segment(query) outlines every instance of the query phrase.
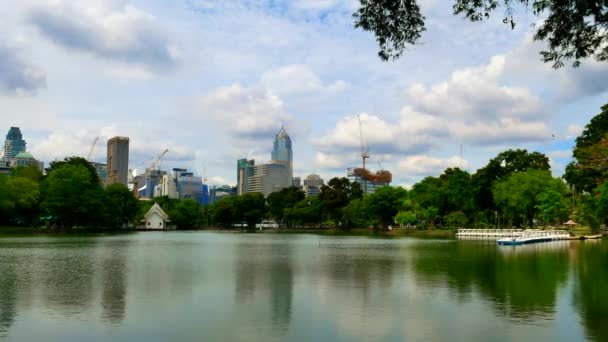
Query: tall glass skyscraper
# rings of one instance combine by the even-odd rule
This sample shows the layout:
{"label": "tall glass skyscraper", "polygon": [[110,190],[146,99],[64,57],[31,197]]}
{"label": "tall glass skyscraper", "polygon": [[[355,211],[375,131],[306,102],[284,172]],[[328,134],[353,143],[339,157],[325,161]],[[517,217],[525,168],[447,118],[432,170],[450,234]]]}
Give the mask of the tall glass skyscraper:
{"label": "tall glass skyscraper", "polygon": [[8,162],[12,160],[16,156],[20,153],[26,152],[26,143],[23,139],[21,131],[18,127],[11,127],[6,137],[4,147],[3,156],[2,160]]}
{"label": "tall glass skyscraper", "polygon": [[276,135],[271,156],[272,160],[275,161],[285,162],[287,164],[288,168],[289,179],[288,184],[291,184],[293,176],[293,169],[292,165],[293,161],[292,147],[292,143],[290,138],[283,126],[282,126],[280,131]]}

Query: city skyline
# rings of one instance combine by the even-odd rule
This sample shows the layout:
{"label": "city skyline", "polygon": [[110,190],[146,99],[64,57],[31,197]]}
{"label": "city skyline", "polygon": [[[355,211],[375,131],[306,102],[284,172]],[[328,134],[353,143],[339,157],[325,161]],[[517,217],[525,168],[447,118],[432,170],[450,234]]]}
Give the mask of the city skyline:
{"label": "city skyline", "polygon": [[[523,147],[545,153],[551,158],[554,175],[560,175],[569,160],[574,139],[592,116],[597,114],[606,97],[608,66],[586,59],[580,68],[554,70],[539,60],[538,47],[531,39],[530,18],[522,18],[513,31],[496,18],[472,25],[452,16],[449,4],[437,1],[424,1],[422,10],[429,19],[424,43],[394,62],[381,62],[377,56],[377,45],[372,35],[353,28],[352,13],[357,1],[343,0],[321,1],[247,1],[155,2],[94,0],[95,7],[68,1],[28,1],[7,3],[0,19],[4,39],[0,47],[0,70],[11,70],[11,74],[0,74],[0,104],[7,114],[0,117],[0,127],[20,126],[28,138],[28,150],[41,161],[48,162],[74,155],[86,156],[94,137],[131,136],[131,167],[142,172],[152,159],[166,147],[171,151],[163,161],[163,168],[184,167],[203,175],[205,168],[210,184],[235,184],[234,161],[243,157],[264,162],[271,151],[273,135],[283,121],[295,142],[294,175],[321,174],[326,180],[360,165],[357,114],[362,116],[364,138],[370,149],[370,168],[377,169],[378,161],[395,176],[392,184],[409,186],[427,175],[437,175],[449,166],[460,166],[473,172],[502,150]],[[104,162],[103,138],[93,153],[92,161]],[[114,31],[107,28],[112,18],[122,18]],[[460,161],[460,144],[464,153]]]}

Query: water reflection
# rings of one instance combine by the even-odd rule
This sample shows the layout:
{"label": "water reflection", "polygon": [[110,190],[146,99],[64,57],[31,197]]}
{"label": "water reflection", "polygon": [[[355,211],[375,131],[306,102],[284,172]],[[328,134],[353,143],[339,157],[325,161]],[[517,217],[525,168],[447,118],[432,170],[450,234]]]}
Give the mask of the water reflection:
{"label": "water reflection", "polygon": [[434,287],[446,286],[462,302],[470,301],[472,295],[479,294],[492,304],[497,315],[516,321],[529,321],[533,319],[551,318],[554,312],[558,288],[566,283],[568,275],[569,255],[568,251],[569,243],[543,244],[502,248],[493,244],[465,241],[459,241],[454,243],[421,245],[416,247],[413,254],[415,272],[421,284]]}
{"label": "water reflection", "polygon": [[293,292],[293,270],[291,245],[282,243],[258,244],[240,243],[237,248],[235,289],[236,301],[240,308],[252,308],[252,310],[241,313],[239,324],[258,324],[258,321],[264,321],[269,317],[273,328],[272,336],[282,335],[287,332],[291,320]]}
{"label": "water reflection", "polygon": [[116,325],[121,323],[125,316],[126,308],[126,284],[127,286],[126,273],[127,267],[125,259],[125,252],[123,248],[104,248],[102,253],[98,256],[100,259],[100,266],[99,273],[101,278],[102,290],[101,302],[102,310],[101,319],[105,322]]}
{"label": "water reflection", "polygon": [[593,241],[587,241],[580,244],[578,251],[576,262],[577,280],[575,284],[574,301],[574,305],[580,313],[588,335],[593,338],[599,341],[608,341],[608,250],[605,242]]}
{"label": "water reflection", "polygon": [[14,260],[10,260],[9,258],[4,258],[0,264],[0,337],[6,337],[9,329],[14,321],[17,313],[16,304],[17,298],[18,276],[16,269]]}

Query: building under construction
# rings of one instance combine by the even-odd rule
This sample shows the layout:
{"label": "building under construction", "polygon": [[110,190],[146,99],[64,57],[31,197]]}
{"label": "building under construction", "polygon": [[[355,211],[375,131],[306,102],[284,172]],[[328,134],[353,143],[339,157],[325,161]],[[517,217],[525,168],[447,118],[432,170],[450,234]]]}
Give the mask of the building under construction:
{"label": "building under construction", "polygon": [[360,184],[364,194],[370,194],[374,193],[377,188],[390,185],[392,181],[392,175],[390,171],[382,170],[374,172],[361,168],[349,168],[347,171],[347,176],[350,181],[359,183]]}

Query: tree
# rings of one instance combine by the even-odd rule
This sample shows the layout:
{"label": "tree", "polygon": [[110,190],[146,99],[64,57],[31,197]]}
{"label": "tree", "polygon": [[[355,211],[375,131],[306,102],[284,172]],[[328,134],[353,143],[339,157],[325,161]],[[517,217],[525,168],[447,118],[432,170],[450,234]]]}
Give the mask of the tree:
{"label": "tree", "polygon": [[413,185],[412,189],[410,192],[410,198],[414,201],[415,205],[421,208],[425,208],[431,206],[439,207],[441,200],[440,194],[440,190],[442,186],[441,181],[437,178],[428,176],[421,181]]}
{"label": "tree", "polygon": [[213,224],[222,226],[226,227],[230,227],[236,220],[237,211],[236,200],[239,198],[236,196],[231,196],[222,199],[219,201],[211,205],[210,212],[211,220]]}
{"label": "tree", "polygon": [[66,165],[78,166],[82,166],[86,168],[92,184],[101,184],[101,181],[94,166],[90,162],[85,159],[81,157],[69,157],[61,161],[55,161],[51,162],[49,166],[46,170],[47,175],[49,175],[54,171]]}
{"label": "tree", "polygon": [[[532,14],[542,19],[534,35],[534,40],[546,42],[547,48],[540,52],[543,61],[552,63],[554,68],[562,67],[565,61],[573,60],[572,66],[580,66],[581,60],[592,57],[599,61],[608,61],[608,36],[605,32],[608,28],[608,3],[604,0],[454,0],[453,13],[475,22],[489,19],[495,10],[502,9],[504,17],[503,22],[513,28],[517,25],[514,15],[518,10],[514,7],[521,7],[525,10],[532,9]],[[384,61],[399,58],[408,47],[417,44],[425,30],[425,18],[420,11],[419,0],[360,0],[361,6],[353,15],[355,19],[355,27],[374,33],[379,44],[379,57]]]}
{"label": "tree", "polygon": [[344,227],[365,227],[369,226],[370,222],[369,208],[367,208],[366,203],[362,198],[356,198],[349,202],[342,210],[342,217],[344,221]]}
{"label": "tree", "polygon": [[266,214],[266,210],[265,201],[264,195],[260,193],[247,193],[236,197],[236,215],[239,220],[246,222],[249,229],[255,228],[255,224],[261,221]]}
{"label": "tree", "polygon": [[524,172],[516,172],[512,174],[507,178],[496,183],[493,188],[494,198],[495,202],[510,219],[517,225],[527,222],[532,227],[534,218],[538,210],[538,206],[540,201],[539,195],[549,188],[565,195],[566,189],[562,181],[558,179],[553,179],[549,171],[531,169]]}
{"label": "tree", "polygon": [[530,169],[545,170],[550,171],[549,158],[543,154],[538,152],[529,152],[524,149],[511,149],[500,153],[494,158],[490,160],[486,166],[478,170],[471,178],[471,182],[474,201],[474,207],[479,210],[493,213],[494,211],[498,209],[494,201],[492,189],[495,182],[503,179],[516,172],[524,172]]}
{"label": "tree", "polygon": [[26,177],[0,175],[0,221],[9,222],[20,225],[27,224],[27,225],[35,223],[38,219],[40,195],[39,185],[34,181]]}
{"label": "tree", "polygon": [[297,224],[303,225],[308,224],[315,224],[321,222],[321,205],[318,196],[303,199],[294,205],[292,209],[290,210],[286,216],[286,219]]}
{"label": "tree", "polygon": [[270,193],[267,199],[269,213],[279,222],[285,221],[284,220],[289,217],[293,217],[288,215],[289,213],[298,202],[302,201],[305,197],[305,193],[297,187],[290,187],[279,190],[281,191]]}
{"label": "tree", "polygon": [[202,210],[200,204],[196,200],[192,199],[183,199],[177,203],[173,210],[168,213],[170,219],[179,229],[183,229],[195,227],[202,221]]}
{"label": "tree", "polygon": [[440,195],[440,215],[446,215],[454,211],[463,212],[472,212],[473,208],[473,198],[471,186],[471,177],[469,173],[458,168],[447,168],[439,178],[441,185],[439,193]]}
{"label": "tree", "polygon": [[22,166],[11,169],[11,177],[20,177],[28,179],[36,183],[40,183],[43,179],[43,175],[39,168],[33,165],[27,166]]}
{"label": "tree", "polygon": [[468,222],[468,219],[466,215],[461,211],[456,211],[449,213],[445,218],[445,220],[447,225],[452,227],[456,226],[457,227],[461,227],[465,226]]}
{"label": "tree", "polygon": [[396,215],[394,220],[401,225],[412,225],[417,224],[418,220],[415,213],[411,211],[401,211]]}
{"label": "tree", "polygon": [[544,222],[554,222],[558,225],[561,220],[567,219],[568,210],[568,206],[565,198],[563,193],[551,188],[546,188],[543,192],[539,194],[537,200],[540,203],[536,206],[542,217]]}
{"label": "tree", "polygon": [[580,191],[590,193],[608,179],[608,104],[601,107],[601,112],[592,119],[577,139],[573,153],[574,161],[567,166],[564,178],[571,185]]}
{"label": "tree", "polygon": [[105,190],[106,194],[109,219],[113,224],[114,227],[117,228],[129,223],[133,222],[138,211],[138,202],[131,191],[125,185],[116,183],[108,185]]}
{"label": "tree", "polygon": [[394,223],[393,219],[402,207],[403,201],[407,195],[407,191],[400,187],[385,186],[376,189],[374,193],[369,195],[364,198],[364,205],[371,218],[383,227],[386,227]]}
{"label": "tree", "polygon": [[41,184],[41,192],[42,198],[41,207],[47,214],[53,217],[55,222],[68,228],[75,226],[104,226],[107,222],[106,210],[105,203],[107,203],[104,192],[99,183],[92,177],[89,169],[86,166],[67,163],[53,169],[52,171]]}
{"label": "tree", "polygon": [[327,184],[322,186],[319,196],[323,210],[332,218],[338,222],[341,218],[341,211],[348,203],[354,199],[362,197],[363,193],[360,185],[355,182],[351,182],[345,177],[340,178],[334,177]]}

